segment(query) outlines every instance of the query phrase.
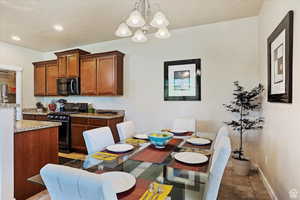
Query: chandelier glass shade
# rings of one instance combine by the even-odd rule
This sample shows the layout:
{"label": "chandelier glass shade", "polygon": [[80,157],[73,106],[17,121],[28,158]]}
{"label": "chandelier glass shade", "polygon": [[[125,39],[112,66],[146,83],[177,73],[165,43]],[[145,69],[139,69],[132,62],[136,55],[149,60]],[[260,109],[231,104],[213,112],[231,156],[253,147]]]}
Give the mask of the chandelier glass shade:
{"label": "chandelier glass shade", "polygon": [[[148,0],[138,0],[135,5],[135,7],[127,19],[126,22],[122,22],[116,30],[115,35],[119,37],[128,37],[132,36],[131,39],[135,42],[140,42],[138,43],[146,42],[148,39],[146,35],[151,29],[156,29],[155,36],[160,39],[165,39],[170,37],[171,35],[167,27],[170,24],[169,21],[163,12],[159,10],[154,14],[152,13],[150,4]],[[134,35],[132,35],[134,31]]]}

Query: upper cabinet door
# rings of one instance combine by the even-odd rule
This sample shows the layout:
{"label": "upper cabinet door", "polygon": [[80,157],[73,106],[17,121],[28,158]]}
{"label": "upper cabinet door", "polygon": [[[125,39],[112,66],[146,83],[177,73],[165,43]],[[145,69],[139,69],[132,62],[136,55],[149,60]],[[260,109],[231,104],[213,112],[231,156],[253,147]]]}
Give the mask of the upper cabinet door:
{"label": "upper cabinet door", "polygon": [[59,72],[59,69],[56,63],[52,63],[54,64],[47,64],[46,67],[46,95],[50,96],[54,96],[57,95],[57,80]]}
{"label": "upper cabinet door", "polygon": [[40,64],[42,65],[35,65],[34,70],[34,95],[37,96],[45,96],[46,94],[46,68],[45,64]]}
{"label": "upper cabinet door", "polygon": [[88,58],[84,59],[81,59],[80,70],[81,94],[84,95],[97,95],[97,59],[95,58]]}
{"label": "upper cabinet door", "polygon": [[65,56],[62,56],[58,57],[58,68],[59,74],[57,75],[61,78],[66,77],[67,73],[67,57]]}
{"label": "upper cabinet door", "polygon": [[116,87],[115,80],[116,82],[115,63],[115,56],[110,56],[112,57],[108,57],[98,58],[97,61],[97,94],[100,95],[115,95],[116,93]]}
{"label": "upper cabinet door", "polygon": [[67,77],[79,77],[79,56],[78,54],[74,54],[72,55],[68,55],[67,58]]}

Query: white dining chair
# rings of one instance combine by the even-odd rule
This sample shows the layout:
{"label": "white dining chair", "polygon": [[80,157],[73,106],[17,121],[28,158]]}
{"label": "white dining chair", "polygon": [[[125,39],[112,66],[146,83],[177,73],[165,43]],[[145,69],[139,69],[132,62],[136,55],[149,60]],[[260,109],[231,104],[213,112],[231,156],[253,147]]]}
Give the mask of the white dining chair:
{"label": "white dining chair", "polygon": [[194,119],[180,118],[182,119],[175,119],[173,122],[173,129],[178,130],[185,130],[193,132],[197,131],[196,130],[196,120]]}
{"label": "white dining chair", "polygon": [[128,121],[120,123],[117,124],[117,128],[119,135],[120,141],[125,140],[125,139],[133,137],[135,134],[135,126],[133,121]]}
{"label": "white dining chair", "polygon": [[215,162],[211,164],[209,172],[208,180],[205,185],[205,189],[204,194],[202,200],[215,200],[217,199],[220,186],[223,175],[231,153],[231,145],[229,137],[225,137],[222,141],[219,148],[214,152],[213,157],[214,159],[215,157]]}
{"label": "white dining chair", "polygon": [[102,128],[91,129],[93,130],[88,130],[83,132],[83,135],[85,142],[87,148],[88,154],[92,154],[103,149],[105,147],[111,145],[115,143],[113,137],[111,130],[109,127],[100,127]]}
{"label": "white dining chair", "polygon": [[51,198],[51,200],[117,200],[116,194],[113,190],[111,183],[101,177],[101,175],[92,173],[82,170],[61,165],[48,164],[40,170],[41,176]]}
{"label": "white dining chair", "polygon": [[216,150],[221,143],[221,142],[225,137],[229,137],[229,130],[227,126],[225,125],[226,126],[222,126],[219,130],[216,137],[213,147],[214,150]]}

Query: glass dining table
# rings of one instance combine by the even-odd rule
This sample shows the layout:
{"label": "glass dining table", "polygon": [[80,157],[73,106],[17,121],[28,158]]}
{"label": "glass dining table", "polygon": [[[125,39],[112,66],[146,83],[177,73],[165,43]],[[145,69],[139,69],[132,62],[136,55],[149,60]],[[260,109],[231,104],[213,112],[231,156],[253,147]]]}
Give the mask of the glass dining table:
{"label": "glass dining table", "polygon": [[[137,180],[142,180],[150,185],[150,183],[155,182],[161,184],[173,185],[172,190],[169,195],[169,199],[176,200],[200,200],[204,192],[205,184],[208,177],[209,165],[210,167],[213,152],[211,147],[212,145],[206,146],[208,147],[199,149],[199,146],[186,145],[186,139],[193,136],[187,137],[173,137],[176,139],[180,139],[180,142],[175,145],[163,161],[158,163],[154,162],[147,162],[131,158],[150,147],[151,144],[148,142],[141,144],[135,146],[134,150],[120,156],[116,159],[112,161],[107,161],[96,159],[90,155],[88,155],[81,159],[68,159],[63,165],[89,171],[93,173],[101,173],[111,171],[121,171],[129,173],[135,176]],[[188,168],[181,168],[174,164],[174,155],[179,152],[200,152],[208,155],[209,159],[199,170],[191,170]],[[28,181],[34,183],[39,184],[44,186],[44,182],[39,174],[36,175],[27,179]],[[213,141],[216,135],[215,133],[197,133],[197,136],[207,138]],[[119,143],[124,143],[127,141],[123,141]],[[145,187],[145,192],[148,190]],[[133,199],[131,198],[123,198],[126,199]],[[128,195],[130,196],[130,190]]]}

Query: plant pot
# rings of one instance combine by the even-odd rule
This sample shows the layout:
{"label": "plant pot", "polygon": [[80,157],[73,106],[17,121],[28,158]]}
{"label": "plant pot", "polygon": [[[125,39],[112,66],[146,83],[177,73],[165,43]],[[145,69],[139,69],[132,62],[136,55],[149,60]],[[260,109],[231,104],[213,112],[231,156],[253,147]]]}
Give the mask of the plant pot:
{"label": "plant pot", "polygon": [[249,173],[251,165],[250,166],[250,161],[246,159],[239,160],[239,159],[234,158],[233,161],[233,165],[234,173],[237,175],[243,176],[247,176]]}

